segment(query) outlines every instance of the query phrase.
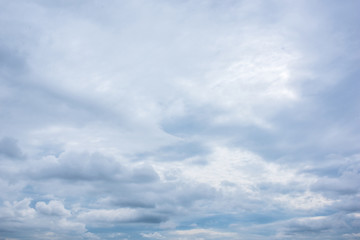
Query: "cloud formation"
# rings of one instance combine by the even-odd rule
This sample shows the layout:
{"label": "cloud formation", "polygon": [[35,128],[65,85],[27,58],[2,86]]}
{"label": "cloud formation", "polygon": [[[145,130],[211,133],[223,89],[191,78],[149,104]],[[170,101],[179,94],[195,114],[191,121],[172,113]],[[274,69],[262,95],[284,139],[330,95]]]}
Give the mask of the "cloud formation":
{"label": "cloud formation", "polygon": [[359,1],[305,1],[299,2],[251,0],[237,1],[87,1],[1,0],[0,23],[0,240],[11,239],[288,239],[359,239],[360,167],[359,86],[360,34]]}

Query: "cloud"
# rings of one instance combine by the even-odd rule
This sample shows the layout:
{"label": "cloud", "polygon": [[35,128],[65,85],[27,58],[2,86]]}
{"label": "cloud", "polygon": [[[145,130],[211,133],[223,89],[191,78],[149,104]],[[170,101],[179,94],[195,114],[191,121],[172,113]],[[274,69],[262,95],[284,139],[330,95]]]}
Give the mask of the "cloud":
{"label": "cloud", "polygon": [[351,232],[355,230],[358,225],[358,218],[356,215],[348,214],[336,214],[328,216],[322,216],[303,218],[294,219],[289,221],[286,226],[285,234],[295,236],[293,237],[304,235],[312,235],[316,236],[321,233],[325,233],[327,235],[331,236],[332,234],[350,231]]}
{"label": "cloud", "polygon": [[132,209],[128,209],[124,208],[126,209],[107,210],[103,210],[99,209],[91,210],[87,212],[82,213],[79,215],[79,219],[97,222],[111,222],[109,223],[116,222],[128,222],[135,221],[138,217],[138,212]]}
{"label": "cloud", "polygon": [[122,174],[122,168],[121,164],[112,159],[96,153],[92,154],[86,153],[64,153],[57,158],[53,156],[48,156],[43,159],[43,164],[38,167],[34,168],[32,175],[36,178],[57,178],[67,180],[108,180]]}
{"label": "cloud", "polygon": [[327,239],[356,238],[358,233],[359,169],[359,81],[359,2],[350,0],[342,3],[331,0],[325,3],[309,1],[290,3],[286,1],[150,1],[61,1],[53,2],[40,0],[20,1],[3,0],[0,12],[0,179],[0,238],[27,239],[151,239],[235,239]]}
{"label": "cloud", "polygon": [[[357,155],[346,157],[336,156],[332,157],[337,161],[330,162],[330,166],[336,165],[337,173],[336,175],[324,176],[321,174],[317,181],[312,184],[311,189],[316,192],[320,192],[335,200],[342,199],[344,200],[335,204],[341,206],[344,204],[343,208],[352,208],[349,206],[353,205],[349,202],[349,198],[350,199],[356,198],[360,191],[360,185],[358,184],[360,177],[359,171],[360,167],[359,162],[359,156]],[[318,170],[316,172],[320,171],[320,174],[322,168],[318,166]],[[326,170],[329,167],[325,167]]]}
{"label": "cloud", "polygon": [[6,216],[13,216],[11,215],[17,216],[24,219],[30,219],[35,217],[35,213],[36,213],[34,209],[29,207],[29,206],[31,199],[27,198],[20,201],[16,201],[12,203],[6,202],[5,204],[5,208],[2,209],[4,214],[3,213],[4,218]]}
{"label": "cloud", "polygon": [[312,189],[313,191],[334,192],[340,194],[353,194],[358,192],[359,191],[359,187],[356,183],[360,176],[356,175],[352,175],[354,176],[348,176],[341,179],[336,178],[336,179],[323,178],[313,185]]}
{"label": "cloud", "polygon": [[138,182],[142,183],[147,182],[153,182],[158,180],[159,178],[158,174],[154,171],[153,167],[152,167],[148,165],[142,165],[144,166],[140,166],[133,169],[132,174],[132,178],[134,182]]}
{"label": "cloud", "polygon": [[36,205],[36,210],[40,213],[45,215],[54,216],[68,216],[70,215],[70,211],[65,209],[63,205],[60,201],[56,201],[52,200],[47,204],[44,202],[37,202]]}
{"label": "cloud", "polygon": [[142,211],[129,208],[120,208],[116,209],[90,209],[84,212],[79,213],[78,217],[79,221],[83,222],[87,224],[87,226],[106,227],[114,226],[118,224],[131,223],[137,223],[156,224],[165,221],[166,217],[162,215],[158,214],[147,213]]}
{"label": "cloud", "polygon": [[41,160],[41,164],[34,162],[37,166],[32,168],[27,174],[36,179],[60,179],[68,181],[117,181],[125,183],[133,182],[139,184],[147,182],[153,182],[158,180],[158,175],[150,165],[143,164],[132,168],[124,167],[119,160],[116,160],[110,157],[107,157],[99,153],[86,153],[66,152],[57,157],[50,155],[45,157]]}
{"label": "cloud", "polygon": [[142,236],[146,238],[157,239],[165,239],[165,237],[159,233],[157,232],[153,232],[155,233],[141,233]]}
{"label": "cloud", "polygon": [[12,159],[22,159],[24,156],[20,148],[17,143],[17,140],[12,138],[7,137],[3,137],[0,141],[0,156],[6,157]]}
{"label": "cloud", "polygon": [[343,237],[352,239],[356,239],[360,237],[360,233],[353,233],[351,234],[344,234]]}
{"label": "cloud", "polygon": [[359,204],[358,206],[359,197],[356,193],[355,195],[343,197],[342,196],[341,201],[336,202],[334,205],[336,208],[346,212],[358,212],[360,209]]}
{"label": "cloud", "polygon": [[70,239],[93,239],[91,238],[87,238],[87,236],[91,237],[93,235],[87,233],[84,224],[68,219],[71,215],[70,211],[64,208],[63,204],[60,201],[52,200],[47,204],[43,202],[37,202],[35,208],[31,207],[32,199],[26,198],[22,200],[11,202],[5,202],[5,205],[0,208],[2,223],[0,227],[0,231],[10,237],[20,238],[30,237],[40,239],[61,239],[65,238]]}
{"label": "cloud", "polygon": [[174,234],[172,235],[180,237],[185,236],[191,236],[204,237],[207,239],[231,238],[229,239],[238,237],[239,236],[235,233],[231,232],[222,232],[210,229],[192,229],[190,230],[181,230],[175,231],[170,234]]}

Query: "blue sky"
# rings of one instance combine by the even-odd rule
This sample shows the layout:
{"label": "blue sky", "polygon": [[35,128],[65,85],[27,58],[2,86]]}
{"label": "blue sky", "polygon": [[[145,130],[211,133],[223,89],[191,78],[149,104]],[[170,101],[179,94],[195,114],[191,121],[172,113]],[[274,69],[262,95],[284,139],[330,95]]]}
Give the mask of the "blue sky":
{"label": "blue sky", "polygon": [[29,239],[158,239],[189,240],[214,239],[360,239],[360,82],[360,26],[360,1],[294,1],[226,0],[172,1],[154,0],[116,1],[78,0],[74,1],[16,0],[0,0],[0,240]]}

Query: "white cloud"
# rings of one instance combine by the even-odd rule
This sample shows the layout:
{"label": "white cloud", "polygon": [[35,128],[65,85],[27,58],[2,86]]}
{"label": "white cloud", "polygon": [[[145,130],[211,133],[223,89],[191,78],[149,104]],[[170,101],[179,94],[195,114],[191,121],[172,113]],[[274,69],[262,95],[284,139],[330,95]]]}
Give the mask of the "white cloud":
{"label": "white cloud", "polygon": [[277,196],[273,200],[277,201],[284,206],[288,207],[290,209],[299,209],[304,210],[319,209],[332,205],[335,201],[331,199],[329,199],[320,194],[317,194],[312,192],[306,191],[307,192],[302,192],[295,194],[288,194]]}
{"label": "white cloud", "polygon": [[71,216],[70,211],[65,209],[63,204],[59,201],[53,200],[47,204],[44,202],[37,202],[36,205],[36,210],[42,214],[48,215],[51,216]]}
{"label": "white cloud", "polygon": [[[82,239],[87,235],[88,235],[84,224],[69,219],[71,215],[70,211],[64,208],[63,204],[60,201],[52,200],[47,204],[43,202],[37,202],[35,208],[31,207],[31,203],[32,199],[26,198],[20,201],[6,202],[4,206],[0,208],[0,212],[2,220],[2,223],[0,227],[0,231],[6,231],[10,229],[17,232],[20,239],[24,237],[32,237],[38,239],[65,239],[63,238],[72,239]],[[21,232],[26,228],[26,234]]]}
{"label": "white cloud", "polygon": [[80,213],[78,216],[79,219],[85,222],[103,222],[110,223],[125,222],[129,222],[134,221],[139,217],[139,213],[136,210],[127,208],[122,208],[124,209],[113,209],[109,210],[105,209],[98,209],[90,210],[86,212]]}
{"label": "white cloud", "polygon": [[234,238],[238,237],[237,233],[231,232],[224,232],[218,231],[211,229],[192,229],[190,230],[178,230],[170,233],[170,234],[181,237],[182,236],[194,236],[199,235],[208,238],[217,238],[221,237],[228,238]]}
{"label": "white cloud", "polygon": [[286,205],[291,208],[298,208],[315,209],[329,204],[331,201],[318,194],[308,192],[304,194],[303,189],[309,188],[316,180],[315,176],[307,175],[301,175],[297,173],[297,169],[293,169],[289,166],[284,165],[280,165],[274,162],[269,162],[252,152],[235,148],[229,148],[222,146],[215,146],[212,153],[207,156],[205,165],[191,164],[192,160],[173,163],[161,162],[163,163],[154,163],[154,167],[163,177],[166,181],[169,172],[175,173],[180,178],[184,178],[194,182],[200,182],[208,184],[220,190],[225,195],[231,196],[236,192],[240,192],[253,200],[257,199],[259,200],[265,197],[260,187],[264,184],[273,184],[276,192],[276,185],[289,187],[292,186],[293,190],[300,189],[296,194],[289,193],[281,194],[274,192],[270,195],[271,201],[278,201]]}
{"label": "white cloud", "polygon": [[5,202],[5,207],[2,208],[2,215],[5,217],[16,217],[20,219],[26,220],[34,218],[36,214],[36,211],[32,208],[29,207],[31,200],[30,198],[26,198],[20,201],[14,201],[13,203],[7,202]]}
{"label": "white cloud", "polygon": [[157,232],[153,232],[155,233],[141,233],[141,237],[142,236],[146,238],[157,239],[165,239],[165,237],[159,233]]}

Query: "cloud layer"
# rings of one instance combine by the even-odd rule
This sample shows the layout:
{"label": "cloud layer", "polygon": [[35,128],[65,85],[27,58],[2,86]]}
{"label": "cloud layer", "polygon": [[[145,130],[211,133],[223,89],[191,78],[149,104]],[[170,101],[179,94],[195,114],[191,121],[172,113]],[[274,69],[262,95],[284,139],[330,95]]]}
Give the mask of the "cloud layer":
{"label": "cloud layer", "polygon": [[360,171],[359,84],[360,36],[359,1],[303,1],[299,2],[275,1],[105,1],[86,1],[0,0],[0,240],[11,239],[273,239],[360,239]]}

